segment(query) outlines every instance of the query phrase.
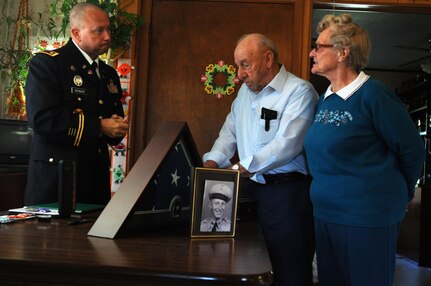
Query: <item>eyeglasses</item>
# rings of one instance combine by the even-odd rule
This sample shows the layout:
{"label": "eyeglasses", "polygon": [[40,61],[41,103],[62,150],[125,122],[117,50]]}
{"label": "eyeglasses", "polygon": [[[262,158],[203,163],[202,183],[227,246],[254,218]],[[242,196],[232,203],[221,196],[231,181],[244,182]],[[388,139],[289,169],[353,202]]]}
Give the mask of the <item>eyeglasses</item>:
{"label": "eyeglasses", "polygon": [[316,46],[314,48],[315,52],[317,52],[320,50],[318,49],[325,48],[333,48],[334,46],[335,45],[325,44],[317,44],[316,42]]}

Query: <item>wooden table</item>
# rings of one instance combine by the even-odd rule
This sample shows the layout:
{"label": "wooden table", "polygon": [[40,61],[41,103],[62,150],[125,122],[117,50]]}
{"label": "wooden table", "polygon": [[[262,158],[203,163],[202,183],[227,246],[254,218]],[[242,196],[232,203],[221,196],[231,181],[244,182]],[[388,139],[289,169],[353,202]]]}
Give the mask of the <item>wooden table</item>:
{"label": "wooden table", "polygon": [[68,225],[65,219],[54,219],[49,222],[38,222],[35,218],[24,222],[0,225],[0,285],[162,285],[270,285],[272,281],[271,266],[262,235],[256,222],[238,222],[235,238],[219,239],[207,238],[190,240],[188,228],[182,228],[166,230],[141,231],[137,233],[131,233],[114,240],[86,236],[92,224]]}

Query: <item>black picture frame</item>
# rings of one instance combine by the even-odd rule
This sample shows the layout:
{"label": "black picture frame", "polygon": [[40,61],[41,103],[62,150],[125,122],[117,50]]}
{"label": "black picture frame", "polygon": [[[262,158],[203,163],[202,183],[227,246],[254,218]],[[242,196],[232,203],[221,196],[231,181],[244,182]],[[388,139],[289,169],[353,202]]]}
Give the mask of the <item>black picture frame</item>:
{"label": "black picture frame", "polygon": [[[237,214],[237,210],[239,187],[240,172],[238,170],[216,169],[195,167],[193,177],[193,196],[191,226],[191,238],[205,238],[228,237],[234,237],[235,233]],[[218,197],[214,196],[214,189],[221,189],[228,190],[230,198],[227,202]],[[221,203],[222,207],[217,207],[215,211],[213,206],[214,202]],[[214,226],[216,219],[217,216],[218,225]],[[220,199],[213,201],[213,199]],[[212,200],[210,197],[211,192]]]}

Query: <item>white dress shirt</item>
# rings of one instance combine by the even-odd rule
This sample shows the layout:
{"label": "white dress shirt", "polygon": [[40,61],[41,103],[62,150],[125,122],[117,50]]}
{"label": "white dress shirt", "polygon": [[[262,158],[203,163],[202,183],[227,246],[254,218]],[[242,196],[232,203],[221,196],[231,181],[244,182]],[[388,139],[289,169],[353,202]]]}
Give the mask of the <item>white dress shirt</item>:
{"label": "white dress shirt", "polygon": [[[310,83],[297,77],[286,71],[283,64],[279,72],[268,85],[257,94],[252,91],[244,83],[241,87],[216,141],[211,150],[203,156],[203,161],[212,160],[218,163],[219,167],[224,168],[231,164],[230,160],[238,147],[239,163],[250,172],[256,174],[251,178],[260,183],[265,183],[262,174],[272,174],[294,172],[308,173],[307,163],[303,151],[303,141],[307,130],[313,120],[318,95]],[[262,108],[270,109],[277,112],[276,118],[269,121],[269,131],[265,130],[266,119],[261,119]]]}

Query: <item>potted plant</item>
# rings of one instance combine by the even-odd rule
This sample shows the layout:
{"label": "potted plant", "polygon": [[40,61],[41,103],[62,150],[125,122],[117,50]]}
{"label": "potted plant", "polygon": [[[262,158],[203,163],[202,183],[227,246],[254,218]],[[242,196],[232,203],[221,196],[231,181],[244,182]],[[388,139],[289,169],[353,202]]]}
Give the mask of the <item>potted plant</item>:
{"label": "potted plant", "polygon": [[12,49],[1,47],[0,50],[0,65],[2,66],[1,77],[4,83],[8,82],[4,87],[6,97],[6,116],[15,119],[19,119],[26,120],[25,103],[25,98],[23,89],[28,72],[28,63],[32,56],[31,50],[25,49]]}
{"label": "potted plant", "polygon": [[[6,107],[5,112],[7,117],[14,119],[26,119],[25,112],[25,98],[23,88],[28,71],[28,61],[31,59],[32,55],[29,45],[29,35],[30,21],[28,15],[28,2],[21,0],[19,4],[19,13],[15,19],[10,16],[5,14],[6,5],[11,3],[4,2],[2,8],[2,16],[0,19],[0,24],[4,29],[4,41],[0,48],[0,73],[3,85],[3,90],[6,97]],[[14,29],[14,33],[10,32]]]}

